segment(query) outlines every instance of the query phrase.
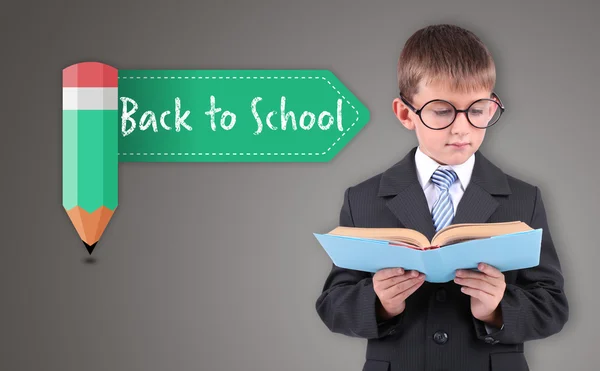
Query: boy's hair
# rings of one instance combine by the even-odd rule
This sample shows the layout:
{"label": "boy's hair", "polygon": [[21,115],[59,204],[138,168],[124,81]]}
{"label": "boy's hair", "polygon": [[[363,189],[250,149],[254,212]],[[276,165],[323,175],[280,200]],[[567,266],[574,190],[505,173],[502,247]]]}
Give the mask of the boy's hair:
{"label": "boy's hair", "polygon": [[399,90],[406,99],[411,100],[418,91],[418,85],[423,78],[426,84],[433,82],[446,84],[452,91],[467,92],[479,89],[493,90],[496,82],[495,64],[490,52],[480,39],[472,32],[458,26],[446,24],[428,26],[417,31],[407,40],[398,60],[397,71]]}

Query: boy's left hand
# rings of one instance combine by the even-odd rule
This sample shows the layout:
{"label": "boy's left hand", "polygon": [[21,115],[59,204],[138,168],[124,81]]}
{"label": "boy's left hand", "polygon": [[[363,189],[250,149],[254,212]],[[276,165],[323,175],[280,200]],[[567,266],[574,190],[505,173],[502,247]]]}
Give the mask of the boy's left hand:
{"label": "boy's left hand", "polygon": [[506,288],[505,277],[498,269],[487,264],[481,263],[477,265],[479,272],[470,270],[457,270],[455,276],[454,282],[462,286],[461,291],[471,297],[471,311],[474,317],[490,325],[500,328],[503,322],[499,304],[504,294]]}

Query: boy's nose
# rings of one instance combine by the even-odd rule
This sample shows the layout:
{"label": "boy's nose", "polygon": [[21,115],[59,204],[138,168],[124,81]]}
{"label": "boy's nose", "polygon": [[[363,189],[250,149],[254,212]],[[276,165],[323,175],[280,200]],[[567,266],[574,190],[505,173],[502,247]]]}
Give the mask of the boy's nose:
{"label": "boy's nose", "polygon": [[468,120],[466,112],[458,112],[452,125],[451,126],[451,132],[454,133],[463,133],[469,130],[471,126],[471,125]]}

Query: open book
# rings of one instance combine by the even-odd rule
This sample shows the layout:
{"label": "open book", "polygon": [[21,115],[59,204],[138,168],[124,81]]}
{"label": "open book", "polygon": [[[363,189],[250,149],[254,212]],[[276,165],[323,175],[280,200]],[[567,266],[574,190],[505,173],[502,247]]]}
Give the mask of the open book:
{"label": "open book", "polygon": [[448,282],[452,280],[457,269],[475,269],[480,262],[494,266],[502,272],[533,267],[539,265],[543,229],[533,229],[525,223],[518,221],[497,223],[457,224],[451,225],[439,231],[431,241],[418,231],[402,228],[363,228],[338,226],[326,234],[313,233],[333,262],[338,267],[374,273],[383,268],[401,267],[407,270],[416,270],[425,274],[426,282]]}
{"label": "open book", "polygon": [[533,230],[527,224],[520,221],[510,221],[512,222],[456,224],[448,226],[442,229],[435,234],[430,242],[426,236],[416,230],[403,228],[363,228],[339,226],[329,232],[330,235],[334,235],[361,238],[387,241],[395,245],[399,245],[414,248],[421,250],[427,250],[436,248],[465,241],[485,238],[519,232]]}

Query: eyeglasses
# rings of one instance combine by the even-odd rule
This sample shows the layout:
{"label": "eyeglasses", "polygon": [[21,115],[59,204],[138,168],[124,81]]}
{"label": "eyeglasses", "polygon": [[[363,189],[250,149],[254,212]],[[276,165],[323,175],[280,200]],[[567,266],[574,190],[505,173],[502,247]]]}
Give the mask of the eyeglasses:
{"label": "eyeglasses", "polygon": [[451,103],[445,100],[437,99],[428,102],[423,105],[421,109],[414,108],[400,93],[401,100],[415,113],[419,116],[424,125],[433,130],[441,130],[450,126],[455,120],[458,113],[464,112],[469,123],[476,128],[483,129],[490,127],[496,123],[505,110],[505,108],[500,99],[495,93],[492,93],[492,99],[480,99],[474,102],[466,110],[459,110]]}

